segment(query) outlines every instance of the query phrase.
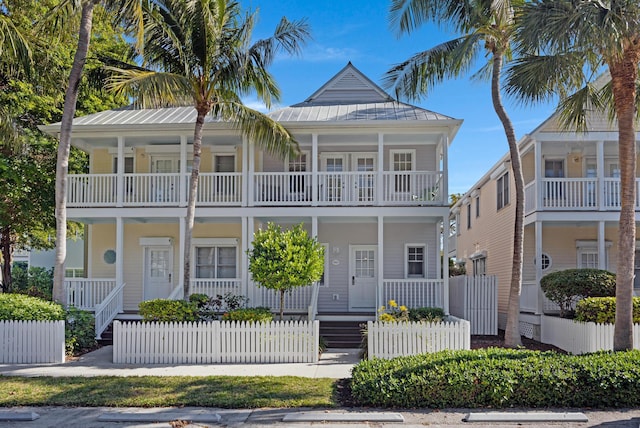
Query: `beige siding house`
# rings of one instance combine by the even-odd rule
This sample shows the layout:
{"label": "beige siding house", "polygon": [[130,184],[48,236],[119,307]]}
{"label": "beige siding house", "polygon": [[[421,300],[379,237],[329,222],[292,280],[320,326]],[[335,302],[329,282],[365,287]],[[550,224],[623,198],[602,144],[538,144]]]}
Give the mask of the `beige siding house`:
{"label": "beige siding house", "polygon": [[[602,117],[594,115],[589,119],[589,131],[583,134],[561,131],[554,115],[519,142],[525,183],[525,224],[523,282],[520,304],[522,333],[530,337],[539,338],[539,314],[556,311],[557,307],[545,298],[539,287],[540,278],[553,271],[583,267],[606,269],[615,272],[617,257],[617,241],[620,204],[620,190],[617,130]],[[515,192],[508,154],[501,159],[456,203],[451,212],[452,232],[449,240],[450,256],[465,264],[467,274],[489,274],[497,276],[499,283],[499,317],[501,329],[505,325],[511,269]],[[640,278],[640,264],[636,268],[636,278]],[[640,287],[640,280],[636,279],[636,287]]]}
{"label": "beige siding house", "polygon": [[[354,316],[370,320],[379,305],[391,297],[408,306],[439,306],[447,309],[447,266],[441,266],[440,253],[448,250],[440,238],[442,228],[448,228],[447,152],[462,121],[396,101],[349,63],[305,101],[269,114],[288,128],[300,143],[301,153],[297,158],[279,159],[261,151],[252,141],[243,140],[231,126],[209,116],[203,130],[203,150],[192,253],[191,292],[215,295],[229,293],[248,297],[252,306],[268,306],[278,311],[277,295],[254,284],[247,270],[247,254],[254,232],[272,221],[286,227],[300,223],[326,247],[325,273],[321,283],[295,291],[287,300],[285,311],[320,318]],[[112,304],[114,315],[135,314],[141,301],[158,298],[179,298],[182,294],[185,221],[195,110],[190,107],[137,110],[129,107],[77,118],[74,122],[72,144],[90,154],[90,173],[68,176],[68,219],[86,223],[88,246],[86,278],[67,280],[68,297],[79,305],[101,310]],[[58,133],[59,123],[43,127],[52,134]]]}

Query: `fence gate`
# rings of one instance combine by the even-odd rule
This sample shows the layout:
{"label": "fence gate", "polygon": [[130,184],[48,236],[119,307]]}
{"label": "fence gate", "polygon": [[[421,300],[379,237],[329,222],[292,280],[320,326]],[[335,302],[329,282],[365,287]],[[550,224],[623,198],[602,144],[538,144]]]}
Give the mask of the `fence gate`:
{"label": "fence gate", "polygon": [[497,278],[494,276],[469,276],[463,275],[449,278],[449,288],[450,314],[469,321],[471,329],[471,335],[498,335],[498,295]]}

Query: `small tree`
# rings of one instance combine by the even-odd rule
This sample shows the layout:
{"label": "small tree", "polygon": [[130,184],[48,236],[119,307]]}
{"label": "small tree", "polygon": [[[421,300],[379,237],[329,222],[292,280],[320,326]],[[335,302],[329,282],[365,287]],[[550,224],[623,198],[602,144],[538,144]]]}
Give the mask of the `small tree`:
{"label": "small tree", "polygon": [[577,301],[583,298],[592,297],[610,297],[615,296],[616,279],[616,275],[604,270],[583,268],[581,269],[569,269],[550,273],[541,278],[540,285],[547,298],[560,306],[560,316],[564,318],[571,316],[573,312],[573,308]]}
{"label": "small tree", "polygon": [[310,237],[300,224],[291,229],[283,231],[281,227],[269,222],[266,230],[259,230],[254,234],[253,249],[248,251],[249,259],[249,270],[254,280],[259,286],[280,291],[280,320],[283,320],[284,298],[285,292],[295,288],[309,285],[321,279],[324,267],[324,249],[315,237]]}

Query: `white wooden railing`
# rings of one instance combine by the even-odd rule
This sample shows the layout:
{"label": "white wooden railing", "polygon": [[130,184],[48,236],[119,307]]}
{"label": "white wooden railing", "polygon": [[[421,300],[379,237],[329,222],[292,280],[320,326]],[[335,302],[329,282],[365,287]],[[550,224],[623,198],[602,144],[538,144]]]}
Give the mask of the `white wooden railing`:
{"label": "white wooden railing", "polygon": [[539,290],[536,280],[532,281],[523,281],[522,284],[520,299],[520,305],[521,311],[535,313],[538,311],[538,290]]}
{"label": "white wooden railing", "polygon": [[399,305],[403,305],[409,308],[426,307],[435,307],[444,308],[443,296],[444,290],[444,280],[440,279],[385,279],[383,282],[383,301],[379,304],[386,305],[389,300],[395,300]]}
{"label": "white wooden railing", "polygon": [[[311,300],[313,288],[312,286],[307,286],[303,287],[298,287],[286,292],[284,302],[284,311],[294,313],[307,313]],[[280,312],[280,292],[278,291],[262,287],[257,290],[260,301],[259,305],[270,308],[272,312]]]}
{"label": "white wooden railing", "polygon": [[307,317],[308,321],[314,321],[317,314],[317,310],[319,293],[319,282],[315,282],[312,287],[313,287],[311,296],[311,300],[309,304]]}
{"label": "white wooden railing", "polygon": [[67,177],[67,206],[72,207],[101,206],[110,206],[116,204],[117,190],[116,182],[117,178],[117,174],[69,174]]}
{"label": "white wooden railing", "polygon": [[97,305],[104,301],[108,295],[112,292],[116,285],[115,279],[91,278],[65,278],[64,285],[65,283],[66,301],[69,306],[73,306],[79,309],[93,311]]}
{"label": "white wooden railing", "polygon": [[32,321],[0,320],[0,363],[6,364],[37,363],[63,363],[65,359],[65,321]]}
{"label": "white wooden railing", "polygon": [[134,174],[124,174],[124,205],[129,206],[148,205],[177,206],[180,201],[180,174],[176,173],[166,173],[162,174],[158,173],[138,173]]}
{"label": "white wooden railing", "polygon": [[443,176],[443,172],[429,172],[406,171],[402,172],[384,172],[384,194],[383,198],[385,202],[405,204],[407,203],[416,204],[439,204],[443,202],[442,188]]}
{"label": "white wooden railing", "polygon": [[373,172],[318,172],[318,205],[372,205],[376,204],[378,199],[376,194],[377,184],[377,173]]}
{"label": "white wooden railing", "polygon": [[191,279],[191,294],[205,294],[211,297],[223,296],[228,293],[236,295],[242,295],[241,289],[242,281],[241,279]]}
{"label": "white wooden railing", "polygon": [[[242,173],[200,173],[198,183],[198,190],[197,203],[200,205],[239,205],[242,201]],[[188,187],[188,178],[186,181]]]}
{"label": "white wooden railing", "polygon": [[318,361],[319,321],[294,321],[262,323],[258,322],[223,322],[217,321],[193,323],[189,322],[181,323],[133,322],[125,324],[115,320],[114,329],[113,362],[117,364],[200,364],[223,363],[314,363]]}
{"label": "white wooden railing", "polygon": [[525,185],[524,194],[525,192],[525,207],[524,209],[526,215],[536,210],[537,202],[537,194],[536,192],[537,188],[536,183],[537,182],[533,181]]}
{"label": "white wooden railing", "polygon": [[312,198],[312,177],[310,172],[288,172],[284,173],[264,172],[256,172],[254,175],[255,189],[254,202],[259,205],[296,205],[306,202],[311,202]]}
{"label": "white wooden railing", "polygon": [[368,321],[367,326],[368,359],[379,358],[388,359],[401,356],[414,355],[445,350],[453,350],[470,349],[470,325],[468,321],[452,317],[445,321],[437,323],[417,322],[378,322]]}
{"label": "white wooden railing", "polygon": [[108,326],[115,318],[117,314],[123,312],[123,290],[125,286],[125,282],[113,289],[102,302],[96,305],[94,314],[95,318],[95,326],[96,338],[100,339],[102,334]]}
{"label": "white wooden railing", "polygon": [[455,316],[469,321],[471,326],[471,334],[476,335],[498,335],[498,283],[496,277],[487,275],[474,276],[461,275],[449,278],[449,305],[450,313]]}

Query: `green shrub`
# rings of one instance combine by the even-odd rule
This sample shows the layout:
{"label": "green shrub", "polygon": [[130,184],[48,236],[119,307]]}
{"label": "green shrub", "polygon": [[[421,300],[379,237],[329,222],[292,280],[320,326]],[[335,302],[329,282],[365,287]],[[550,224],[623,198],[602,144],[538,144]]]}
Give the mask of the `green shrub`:
{"label": "green shrub", "polygon": [[273,321],[273,315],[269,308],[261,307],[255,308],[241,308],[233,310],[223,314],[222,319],[224,321],[238,321],[261,322],[269,322]]}
{"label": "green shrub", "polygon": [[0,320],[23,320],[40,321],[65,320],[65,312],[62,306],[56,303],[39,298],[20,294],[0,293]]}
{"label": "green shrub", "polygon": [[12,280],[12,291],[16,293],[26,294],[35,297],[39,297],[48,300],[52,300],[53,276],[53,269],[47,269],[40,267],[32,267],[27,270],[18,265],[14,265],[11,272]]}
{"label": "green shrub", "polygon": [[615,295],[615,285],[616,279],[615,275],[605,270],[591,269],[569,269],[561,271],[555,272],[548,274],[541,278],[540,285],[547,298],[560,306],[560,317],[569,317],[572,313],[572,309],[579,299],[589,297],[610,297]]}
{"label": "green shrub", "polygon": [[467,408],[488,407],[495,408],[518,407],[636,407],[640,405],[640,351],[619,352],[615,353],[605,352],[576,356],[547,352],[490,348],[473,351],[448,351],[387,360],[377,359],[361,362],[353,368],[351,384],[352,394],[359,405],[404,408]]}
{"label": "green shrub", "polygon": [[420,308],[409,309],[409,321],[420,322],[422,321],[427,322],[440,322],[444,319],[445,315],[443,308],[429,307],[420,307]]}
{"label": "green shrub", "polygon": [[139,312],[145,322],[177,322],[198,321],[197,311],[198,313],[197,304],[190,302],[186,302],[182,300],[156,299],[139,303]]}
{"label": "green shrub", "polygon": [[95,320],[94,316],[91,312],[80,310],[74,307],[69,307],[66,314],[65,331],[65,346],[67,355],[74,355],[92,349],[96,346],[95,331]]}
{"label": "green shrub", "polygon": [[[576,320],[584,322],[607,323],[615,324],[615,315],[616,301],[615,297],[595,297],[583,299],[576,305]],[[640,297],[633,297],[633,323],[640,323]]]}

